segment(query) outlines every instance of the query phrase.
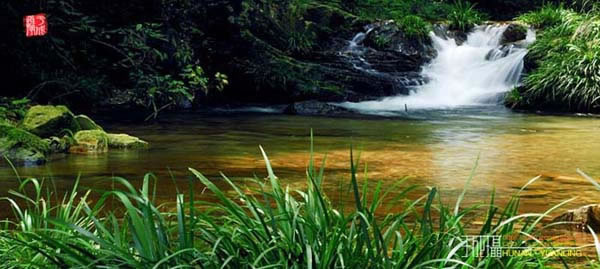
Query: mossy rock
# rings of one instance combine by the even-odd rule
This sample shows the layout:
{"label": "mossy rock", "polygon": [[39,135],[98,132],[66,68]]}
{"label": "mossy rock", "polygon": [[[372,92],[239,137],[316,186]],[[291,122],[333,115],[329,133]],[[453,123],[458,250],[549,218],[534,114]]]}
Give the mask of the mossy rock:
{"label": "mossy rock", "polygon": [[70,148],[74,143],[74,139],[65,135],[61,138],[53,136],[54,137],[47,138],[43,141],[47,142],[50,148],[51,153],[68,153]]}
{"label": "mossy rock", "polygon": [[85,130],[77,132],[74,136],[75,144],[69,148],[69,152],[79,154],[90,154],[103,153],[108,150],[108,135],[104,131],[100,130]]}
{"label": "mossy rock", "polygon": [[30,108],[27,112],[21,126],[24,129],[32,133],[44,138],[59,134],[61,132],[66,129],[75,132],[79,130],[75,121],[73,113],[65,106],[44,106],[38,105]]}
{"label": "mossy rock", "polygon": [[85,115],[78,115],[74,117],[74,119],[78,126],[79,130],[103,130],[103,128],[92,120],[92,119]]}
{"label": "mossy rock", "polygon": [[109,142],[109,148],[130,149],[143,149],[148,148],[149,143],[145,141],[133,136],[126,134],[108,134]]}
{"label": "mossy rock", "polygon": [[50,152],[48,144],[39,137],[25,130],[12,126],[0,124],[0,156],[8,158],[13,163],[29,165],[38,165],[46,162],[46,155]]}

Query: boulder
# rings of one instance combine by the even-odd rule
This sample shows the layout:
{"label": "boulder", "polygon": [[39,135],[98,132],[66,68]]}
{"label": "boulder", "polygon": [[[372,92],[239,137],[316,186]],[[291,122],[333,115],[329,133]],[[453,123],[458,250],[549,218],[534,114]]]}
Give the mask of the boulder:
{"label": "boulder", "polygon": [[74,135],[75,145],[71,146],[69,150],[72,153],[86,154],[105,153],[108,149],[108,143],[109,139],[107,134],[101,130],[84,130],[78,132]]}
{"label": "boulder", "polygon": [[0,125],[0,157],[3,161],[5,157],[14,163],[29,165],[38,165],[46,162],[46,156],[49,152],[49,144],[37,136],[25,130],[17,128],[13,126],[5,125]]}
{"label": "boulder", "polygon": [[80,130],[103,130],[103,128],[94,122],[92,119],[85,115],[78,115],[74,117],[75,122],[77,123]]}
{"label": "boulder", "polygon": [[352,111],[342,107],[322,102],[314,101],[306,101],[302,102],[297,102],[290,105],[283,112],[287,114],[298,115],[309,115],[313,116],[318,115],[323,116],[346,115],[352,114]]}
{"label": "boulder", "polygon": [[107,134],[108,138],[108,145],[110,148],[129,149],[143,149],[148,147],[148,143],[136,137],[126,134]]}
{"label": "boulder", "polygon": [[22,128],[34,134],[44,138],[57,134],[66,129],[74,132],[78,131],[77,125],[74,119],[74,116],[70,110],[65,106],[44,106],[38,105],[30,108],[27,112],[21,125]]}
{"label": "boulder", "polygon": [[554,219],[553,222],[573,222],[566,225],[568,226],[584,232],[589,232],[587,226],[589,226],[596,232],[600,232],[600,204],[594,204],[577,208],[579,209],[570,210]]}
{"label": "boulder", "polygon": [[527,35],[527,29],[525,26],[517,24],[510,24],[507,28],[503,34],[501,42],[503,44],[511,43],[526,39]]}

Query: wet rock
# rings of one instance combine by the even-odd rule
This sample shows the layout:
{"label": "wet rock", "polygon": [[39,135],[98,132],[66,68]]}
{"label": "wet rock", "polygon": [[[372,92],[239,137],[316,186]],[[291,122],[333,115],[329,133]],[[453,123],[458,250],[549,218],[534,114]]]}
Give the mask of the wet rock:
{"label": "wet rock", "polygon": [[507,28],[503,34],[501,43],[503,44],[516,42],[522,40],[526,39],[527,35],[527,29],[525,26],[517,24],[510,24]]}
{"label": "wet rock", "polygon": [[79,130],[78,128],[71,111],[65,106],[44,106],[38,105],[30,108],[27,112],[21,125],[22,128],[30,132],[43,138],[58,134],[59,133],[66,129],[74,132]]}
{"label": "wet rock", "polygon": [[431,40],[428,38],[423,39],[415,38],[408,38],[394,21],[386,21],[384,22],[376,23],[371,25],[371,31],[369,31],[364,40],[364,45],[378,51],[395,51],[399,53],[403,56],[411,56],[419,59],[423,58],[426,62],[435,56],[435,51],[431,45]]}
{"label": "wet rock", "polygon": [[433,31],[435,35],[439,37],[443,37],[445,39],[454,39],[457,45],[462,45],[466,41],[468,37],[468,33],[467,33],[463,31],[454,30],[450,30],[447,25],[443,24],[435,24],[433,27]]}
{"label": "wet rock", "polygon": [[4,125],[0,125],[0,161],[4,161],[4,157],[8,158],[11,162],[18,164],[33,165],[37,165],[45,163],[47,159],[46,157],[50,150],[48,144],[43,140],[37,136],[25,130],[12,126]]}
{"label": "wet rock", "polygon": [[593,204],[577,208],[579,209],[570,210],[554,219],[553,222],[574,222],[571,224],[567,224],[568,227],[571,227],[581,231],[589,232],[587,226],[589,226],[596,232],[600,232],[600,204]]}
{"label": "wet rock", "polygon": [[108,134],[108,145],[110,148],[129,149],[143,149],[148,148],[149,143],[145,141],[133,136],[126,134]]}
{"label": "wet rock", "polygon": [[44,139],[49,146],[50,152],[53,153],[68,153],[70,148],[73,143],[73,138],[71,138],[67,136],[63,136],[62,138],[56,137],[52,137]]}
{"label": "wet rock", "polygon": [[82,130],[103,130],[103,128],[94,122],[92,119],[85,115],[76,115],[74,119],[78,125],[79,129]]}
{"label": "wet rock", "polygon": [[70,153],[83,154],[90,154],[103,153],[108,150],[108,144],[109,140],[108,136],[104,131],[100,130],[85,130],[78,132],[74,135],[75,145],[71,146],[69,150]]}
{"label": "wet rock", "polygon": [[352,111],[342,107],[326,103],[315,101],[306,101],[302,102],[297,102],[290,105],[284,110],[284,113],[289,114],[295,115],[328,116],[337,115],[352,114]]}

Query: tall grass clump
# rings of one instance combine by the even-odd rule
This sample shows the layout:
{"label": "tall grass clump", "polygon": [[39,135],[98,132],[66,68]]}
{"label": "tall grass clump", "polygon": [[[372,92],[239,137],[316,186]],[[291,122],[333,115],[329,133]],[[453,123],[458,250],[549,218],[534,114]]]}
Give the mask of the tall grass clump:
{"label": "tall grass clump", "polygon": [[[530,48],[530,53],[528,57],[533,62],[535,67],[524,80],[523,86],[519,91],[523,98],[522,105],[545,109],[552,109],[585,112],[596,112],[600,110],[600,16],[596,13],[578,13],[571,10],[563,9],[549,11],[550,8],[544,8],[539,12],[547,15],[541,16],[550,19],[538,20],[533,18],[539,15],[527,14],[522,21],[538,22],[539,27],[545,27],[540,33],[537,40]],[[555,14],[549,17],[550,13]],[[559,17],[560,21],[556,22]]]}
{"label": "tall grass clump", "polygon": [[447,18],[449,24],[449,28],[453,30],[457,30],[466,32],[470,30],[475,26],[481,23],[484,19],[484,15],[475,9],[475,6],[476,5],[464,0],[456,0],[450,9]]}
{"label": "tall grass clump", "polygon": [[[189,169],[195,179],[190,182],[189,193],[178,193],[174,203],[155,205],[156,180],[150,175],[145,176],[140,190],[123,178],[114,178],[115,190],[101,192],[99,198],[92,202],[87,192],[78,195],[77,185],[60,200],[53,191],[44,192],[44,182],[32,179],[24,180],[16,191],[11,191],[11,198],[5,198],[14,212],[14,218],[5,222],[0,238],[0,260],[4,266],[36,268],[63,267],[87,268],[91,267],[112,268],[379,268],[526,268],[543,266],[550,259],[539,255],[494,257],[488,252],[471,252],[465,247],[470,244],[465,235],[512,237],[506,246],[525,247],[548,244],[529,239],[541,231],[540,221],[563,203],[541,214],[518,214],[518,194],[502,208],[495,205],[493,192],[487,204],[465,207],[461,204],[472,176],[452,208],[443,203],[437,188],[428,188],[420,198],[411,200],[405,195],[418,188],[400,181],[392,187],[384,187],[381,182],[368,186],[368,180],[359,181],[358,162],[350,152],[348,188],[341,188],[339,195],[352,197],[351,206],[338,205],[323,191],[325,159],[318,169],[311,154],[306,176],[306,188],[292,190],[276,177],[265,152],[261,150],[269,173],[266,179],[256,178],[244,183],[234,181],[222,174],[222,180],[233,193],[224,191],[197,170]],[[401,211],[380,215],[384,203],[402,203]],[[483,223],[473,235],[468,232],[469,224],[474,217],[482,218]],[[194,193],[194,181],[205,185],[206,193]],[[210,192],[213,199],[196,199]],[[487,239],[476,242],[480,246],[491,244]]]}
{"label": "tall grass clump", "polygon": [[420,17],[412,15],[410,15],[402,18],[397,22],[399,27],[402,31],[406,37],[416,39],[424,40],[428,37],[429,33],[432,29],[431,24],[425,21]]}

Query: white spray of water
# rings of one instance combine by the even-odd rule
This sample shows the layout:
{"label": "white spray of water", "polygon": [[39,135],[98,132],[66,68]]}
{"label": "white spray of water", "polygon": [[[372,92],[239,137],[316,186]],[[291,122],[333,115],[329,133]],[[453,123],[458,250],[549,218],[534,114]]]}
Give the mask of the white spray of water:
{"label": "white spray of water", "polygon": [[[468,37],[465,43],[459,46],[454,39],[447,39],[431,34],[432,41],[438,55],[432,62],[423,69],[422,76],[429,78],[429,83],[414,88],[409,95],[390,97],[377,101],[371,101],[356,103],[343,103],[342,106],[367,111],[403,111],[406,106],[410,109],[421,108],[446,108],[497,103],[497,95],[506,92],[518,84],[523,70],[523,59],[527,52],[526,48],[510,45],[501,46],[501,40],[507,25],[478,26]],[[532,42],[535,38],[535,34],[531,30],[525,43]]]}

